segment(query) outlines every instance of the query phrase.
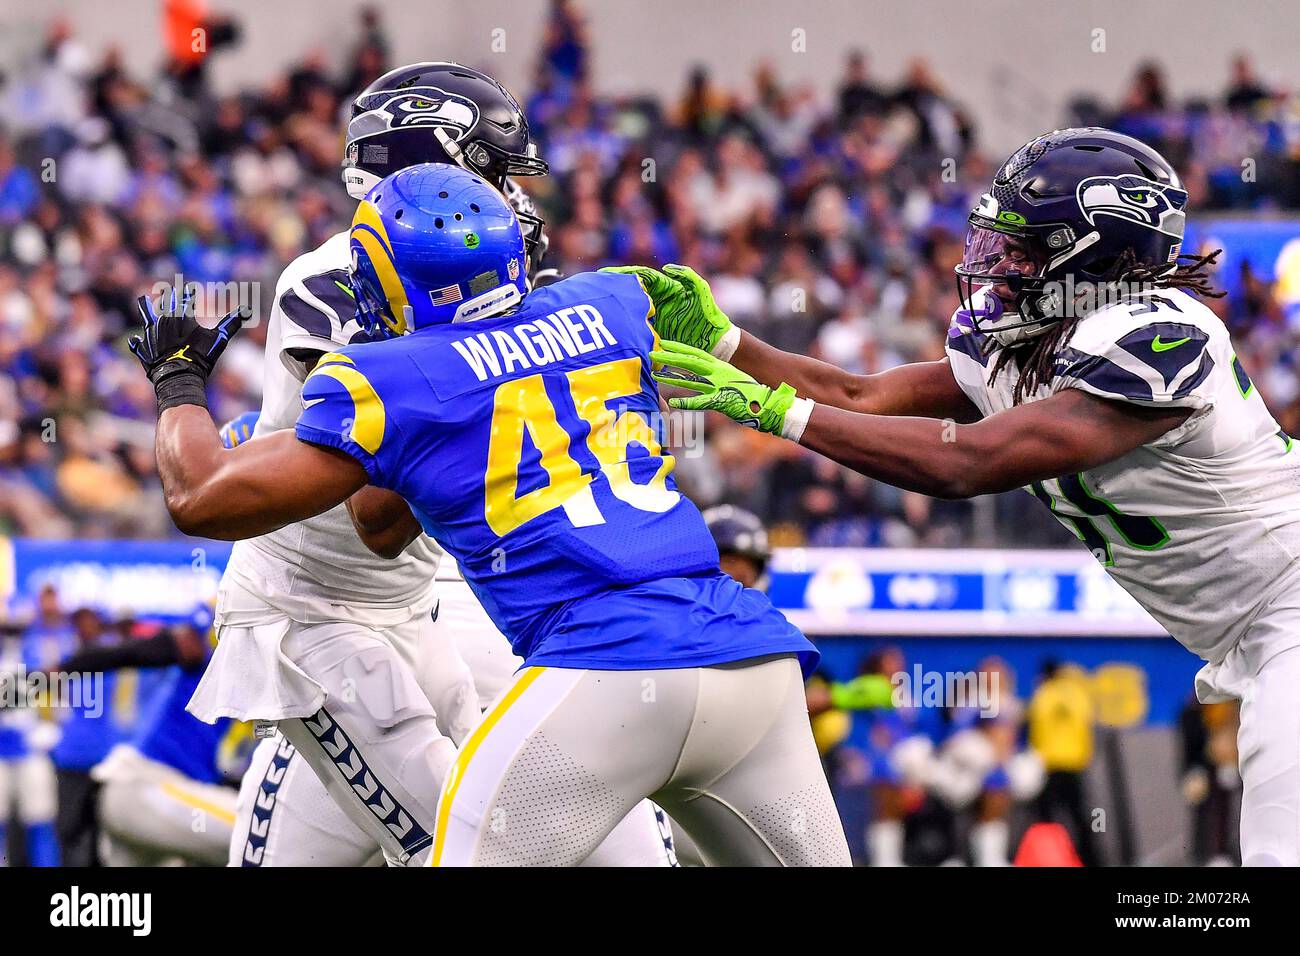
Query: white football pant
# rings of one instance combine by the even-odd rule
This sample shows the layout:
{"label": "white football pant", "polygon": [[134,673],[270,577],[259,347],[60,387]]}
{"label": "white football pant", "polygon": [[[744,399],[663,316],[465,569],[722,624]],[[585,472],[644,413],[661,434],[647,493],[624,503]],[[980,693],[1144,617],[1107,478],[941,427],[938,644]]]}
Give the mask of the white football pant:
{"label": "white football pant", "polygon": [[812,737],[798,662],[789,654],[715,667],[625,672],[526,666],[463,745],[440,798],[431,865],[573,866],[587,857],[635,805],[650,797],[693,839],[708,865],[849,865],[849,851]]}
{"label": "white football pant", "polygon": [[1238,757],[1243,786],[1240,829],[1242,865],[1300,866],[1300,691],[1300,647],[1295,643],[1300,631],[1300,606],[1291,605],[1293,596],[1262,612],[1220,665],[1207,665],[1198,676],[1197,691],[1202,700],[1240,699]]}
{"label": "white football pant", "polygon": [[105,862],[110,866],[151,866],[176,858],[195,864],[219,866],[225,863],[235,821],[236,792],[229,787],[195,781],[166,764],[148,758],[131,746],[119,743],[92,773],[102,783],[97,802]]}
{"label": "white football pant", "polygon": [[[439,732],[428,752],[421,748],[419,735],[428,733],[425,707],[407,717],[405,731],[396,739],[385,730],[394,718],[381,716],[380,726],[367,735],[341,730],[354,751],[343,759],[343,771],[333,755],[341,746],[319,737],[321,721],[280,721],[281,732],[296,724],[290,739],[282,733],[260,743],[242,782],[228,864],[232,866],[360,866],[382,862],[386,854],[390,863],[423,863],[429,846],[420,834],[431,834],[435,803],[444,771],[452,756],[446,738],[460,743],[479,716],[479,706],[508,685],[520,663],[463,581],[439,582],[440,599],[435,619],[424,618],[387,632],[413,666],[414,679],[428,701]],[[586,860],[588,866],[674,866],[670,826],[661,811],[647,803],[628,815]],[[364,719],[364,709],[332,705],[336,691],[313,666],[323,659],[319,654],[299,658],[300,641],[286,639],[285,648],[295,663],[326,685],[332,697],[323,708],[334,726],[354,727]],[[374,808],[386,809],[398,804],[415,829],[407,829],[405,846],[387,830],[379,831]],[[359,630],[356,625],[292,625],[295,635],[325,627],[325,640],[348,643],[342,632]],[[394,709],[373,681],[363,686],[377,713],[386,714]],[[309,742],[314,759],[307,762],[289,740]],[[407,779],[396,786],[384,786],[384,782],[407,773]],[[354,698],[363,684],[354,678],[348,685]],[[399,797],[376,797],[376,786]],[[334,784],[329,794],[317,774]],[[373,738],[371,742],[358,744],[358,736]]]}

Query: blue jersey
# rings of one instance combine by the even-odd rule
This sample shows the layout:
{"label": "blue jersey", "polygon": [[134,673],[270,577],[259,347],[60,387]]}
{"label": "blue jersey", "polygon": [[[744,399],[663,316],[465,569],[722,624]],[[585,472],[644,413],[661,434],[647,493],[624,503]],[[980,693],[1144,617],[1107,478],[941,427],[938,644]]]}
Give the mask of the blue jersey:
{"label": "blue jersey", "polygon": [[30,752],[24,728],[19,726],[4,714],[0,712],[0,762],[15,761],[26,757]]}
{"label": "blue jersey", "polygon": [[76,651],[78,643],[76,633],[69,623],[46,624],[38,621],[29,626],[23,633],[21,639],[22,655],[25,668],[29,672],[54,668],[63,660]]}
{"label": "blue jersey", "polygon": [[228,718],[221,718],[213,724],[204,723],[185,710],[203,673],[203,666],[187,669],[174,665],[165,669],[164,683],[150,703],[132,743],[144,756],[172,767],[193,780],[206,783],[218,783],[223,780],[222,763],[223,748],[231,745],[232,736],[241,726]]}
{"label": "blue jersey", "polygon": [[60,709],[62,734],[49,755],[59,769],[87,771],[106,757],[114,745],[125,740],[138,717],[140,680],[138,671],[126,669],[120,671],[75,675],[69,683],[72,703]]}
{"label": "blue jersey", "polygon": [[799,653],[810,667],[817,651],[759,592],[743,588],[718,571],[719,555],[698,509],[675,488],[672,457],[662,452],[656,427],[660,399],[650,371],[652,305],[634,276],[586,272],[529,294],[520,308],[508,315],[432,327],[392,340],[353,346],[325,356],[304,384],[298,438],[344,451],[362,463],[374,485],[394,490],[406,498],[425,530],[452,554],[490,617],[529,664],[619,669],[703,666],[777,653]]}

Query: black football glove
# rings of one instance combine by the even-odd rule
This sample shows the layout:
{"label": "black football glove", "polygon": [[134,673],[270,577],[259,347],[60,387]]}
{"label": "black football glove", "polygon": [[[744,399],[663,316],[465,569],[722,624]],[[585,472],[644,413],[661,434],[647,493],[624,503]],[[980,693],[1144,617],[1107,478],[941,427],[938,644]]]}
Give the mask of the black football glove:
{"label": "black football glove", "polygon": [[144,336],[133,336],[127,345],[141,363],[157,394],[159,414],[173,405],[194,404],[206,407],[206,382],[226,345],[251,315],[244,307],[231,311],[212,329],[199,325],[194,316],[194,299],[188,292],[179,302],[173,288],[168,306],[159,315],[146,295],[138,298],[137,305],[144,328]]}

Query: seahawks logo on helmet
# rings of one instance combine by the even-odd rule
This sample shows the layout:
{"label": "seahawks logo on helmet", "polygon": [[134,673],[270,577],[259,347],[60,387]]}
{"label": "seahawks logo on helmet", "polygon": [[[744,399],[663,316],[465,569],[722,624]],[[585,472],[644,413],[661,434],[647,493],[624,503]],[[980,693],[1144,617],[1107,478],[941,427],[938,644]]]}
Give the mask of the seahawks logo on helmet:
{"label": "seahawks logo on helmet", "polygon": [[424,86],[372,94],[365,99],[370,108],[361,116],[354,118],[353,125],[363,116],[381,119],[383,128],[392,129],[419,126],[439,126],[453,131],[453,138],[458,141],[468,134],[478,122],[480,112],[475,102],[468,98],[450,93],[435,87]]}
{"label": "seahawks logo on helmet", "polygon": [[1184,208],[1188,197],[1186,191],[1169,185],[1163,185],[1133,174],[1117,176],[1090,177],[1079,182],[1076,195],[1082,213],[1089,223],[1095,226],[1097,216],[1110,216],[1127,220],[1178,238],[1183,237],[1185,222]]}

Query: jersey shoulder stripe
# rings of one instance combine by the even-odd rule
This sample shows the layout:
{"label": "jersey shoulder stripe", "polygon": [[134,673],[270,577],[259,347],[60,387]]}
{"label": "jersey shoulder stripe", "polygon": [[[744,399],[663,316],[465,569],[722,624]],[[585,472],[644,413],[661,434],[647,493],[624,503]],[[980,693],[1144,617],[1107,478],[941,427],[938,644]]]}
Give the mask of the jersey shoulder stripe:
{"label": "jersey shoulder stripe", "polygon": [[1082,319],[1065,347],[1055,357],[1055,387],[1077,387],[1105,397],[1143,404],[1199,406],[1202,402],[1196,393],[1215,369],[1214,346],[1219,337],[1227,338],[1221,322],[1209,309],[1181,291],[1163,290],[1159,293],[1120,303]]}
{"label": "jersey shoulder stripe", "polygon": [[1135,402],[1150,403],[1156,401],[1150,381],[1142,375],[1120,365],[1105,356],[1091,354],[1072,347],[1067,347],[1059,351],[1055,359],[1054,376],[1072,385],[1082,385],[1087,390],[1101,393],[1106,397],[1113,397]]}
{"label": "jersey shoulder stripe", "polygon": [[289,289],[280,296],[279,305],[286,318],[300,329],[315,337],[331,340],[334,338],[334,328],[329,314],[304,300],[294,289]]}
{"label": "jersey shoulder stripe", "polygon": [[955,316],[947,332],[946,350],[964,355],[986,367],[988,363],[987,337],[971,328],[966,326]]}
{"label": "jersey shoulder stripe", "polygon": [[276,310],[283,317],[279,349],[320,347],[323,352],[366,339],[355,319],[355,307],[347,277],[349,257],[346,231],[333,236],[319,247],[300,256],[286,267],[277,286]]}
{"label": "jersey shoulder stripe", "polygon": [[397,430],[376,383],[382,377],[366,362],[357,363],[355,351],[326,353],[307,377],[302,389],[302,410],[295,426],[296,435],[302,440],[336,449],[356,459],[366,470],[373,483],[385,487],[380,451]]}
{"label": "jersey shoulder stripe", "polygon": [[355,302],[347,285],[348,275],[346,269],[333,269],[306,276],[285,290],[280,296],[278,303],[287,320],[307,334],[339,344],[349,341],[349,335],[345,334],[346,325],[354,320]]}
{"label": "jersey shoulder stripe", "polygon": [[1116,345],[1159,373],[1166,387],[1190,364],[1204,357],[1209,335],[1197,326],[1184,323],[1170,322],[1153,322],[1125,335],[1117,340]]}

